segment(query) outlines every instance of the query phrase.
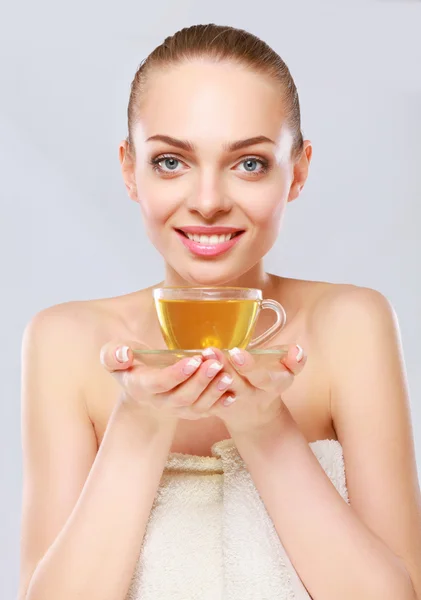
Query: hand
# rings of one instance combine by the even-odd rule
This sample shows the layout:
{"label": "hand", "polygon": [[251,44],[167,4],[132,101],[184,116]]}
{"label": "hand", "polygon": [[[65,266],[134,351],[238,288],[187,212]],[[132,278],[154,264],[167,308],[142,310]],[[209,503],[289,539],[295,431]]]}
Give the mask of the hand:
{"label": "hand", "polygon": [[[271,369],[259,367],[251,354],[245,350],[234,349],[229,351],[229,359],[219,349],[213,348],[206,349],[204,352],[207,357],[218,359],[232,378],[232,382],[229,387],[230,392],[226,395],[232,400],[230,405],[225,406],[218,403],[209,411],[210,415],[221,418],[231,433],[253,431],[265,426],[279,416],[286,408],[282,400],[282,395],[292,384],[295,378],[302,370],[306,362],[307,358],[302,349],[296,345],[289,345],[287,353]],[[241,363],[235,362],[239,359]]]}
{"label": "hand", "polygon": [[[222,364],[218,364],[215,359],[208,359],[199,354],[191,358],[184,358],[172,365],[164,368],[154,368],[134,361],[133,349],[140,344],[136,342],[111,342],[101,347],[100,360],[105,369],[121,384],[123,391],[121,400],[132,403],[145,410],[146,414],[151,415],[161,421],[175,421],[180,418],[194,420],[210,416],[207,411],[224,396],[224,391],[219,389],[217,385],[223,375],[216,377],[222,369]],[[216,368],[210,368],[216,363]],[[199,398],[201,403],[196,404]]]}

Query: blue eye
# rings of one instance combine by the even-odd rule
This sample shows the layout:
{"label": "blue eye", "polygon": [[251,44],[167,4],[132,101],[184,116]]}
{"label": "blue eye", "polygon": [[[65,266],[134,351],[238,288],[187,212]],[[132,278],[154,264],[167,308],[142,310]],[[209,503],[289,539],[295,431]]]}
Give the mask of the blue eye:
{"label": "blue eye", "polygon": [[[250,156],[243,159],[239,164],[242,165],[246,165],[245,170],[241,169],[242,172],[247,174],[255,178],[261,175],[265,174],[271,169],[271,165],[269,161],[265,159]],[[261,167],[260,169],[253,168],[255,163],[257,164],[260,163]]]}
{"label": "blue eye", "polygon": [[[255,163],[259,163],[262,165],[262,169],[259,171],[257,171],[258,174],[264,172],[267,168],[267,162],[265,162],[259,159],[250,157],[243,160],[240,164],[244,164],[248,163],[248,167],[251,164]],[[250,173],[256,173],[256,169],[250,169],[246,166],[246,171]]]}
{"label": "blue eye", "polygon": [[[169,154],[163,154],[149,160],[149,162],[152,166],[153,170],[163,175],[169,174],[172,172],[177,173],[177,167],[182,161],[174,156]],[[254,177],[266,173],[267,173],[270,168],[269,161],[261,158],[253,157],[245,157],[237,164],[242,165],[247,165],[244,171]],[[261,170],[256,170],[253,166],[259,162],[261,166]],[[165,168],[160,164],[164,162]]]}
{"label": "blue eye", "polygon": [[[158,157],[151,160],[150,163],[154,166],[154,170],[166,172],[160,165],[160,163],[164,162],[169,169],[169,171],[174,171],[177,165],[174,166],[174,163],[179,163],[180,161],[176,158],[172,156],[168,156],[162,155]],[[172,162],[172,165],[167,164]]]}

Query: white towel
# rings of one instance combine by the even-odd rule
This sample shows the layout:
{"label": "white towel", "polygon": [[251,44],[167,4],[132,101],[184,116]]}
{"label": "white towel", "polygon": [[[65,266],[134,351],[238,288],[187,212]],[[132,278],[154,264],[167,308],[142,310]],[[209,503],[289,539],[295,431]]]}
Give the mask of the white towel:
{"label": "white towel", "polygon": [[[126,600],[309,600],[310,597],[291,563],[250,475],[231,438],[213,444],[211,458],[175,453],[169,454],[148,522],[138,562]],[[348,502],[342,447],[337,440],[319,440],[309,445],[328,476],[344,500]]]}

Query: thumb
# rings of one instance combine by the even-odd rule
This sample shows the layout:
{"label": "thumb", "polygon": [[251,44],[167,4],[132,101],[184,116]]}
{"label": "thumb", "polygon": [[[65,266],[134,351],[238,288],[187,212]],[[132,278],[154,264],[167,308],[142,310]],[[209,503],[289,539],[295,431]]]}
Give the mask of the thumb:
{"label": "thumb", "polygon": [[134,341],[110,341],[101,347],[100,354],[100,361],[104,368],[111,373],[115,371],[123,370],[127,369],[133,365],[134,356],[132,349],[136,344]]}

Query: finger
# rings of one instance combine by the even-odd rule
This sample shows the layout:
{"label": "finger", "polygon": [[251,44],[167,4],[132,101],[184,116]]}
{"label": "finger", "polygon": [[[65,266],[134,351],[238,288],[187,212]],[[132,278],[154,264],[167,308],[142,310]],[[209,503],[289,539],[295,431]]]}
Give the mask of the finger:
{"label": "finger", "polygon": [[202,356],[206,359],[213,358],[213,359],[217,359],[223,354],[219,349],[212,347],[206,347],[202,352]]}
{"label": "finger", "polygon": [[135,351],[147,349],[147,345],[136,340],[111,340],[102,346],[100,352],[100,361],[107,370],[111,372],[117,370],[126,369],[137,363],[136,358]]}
{"label": "finger", "polygon": [[[274,384],[279,385],[280,379],[285,379],[286,384],[291,376],[297,375],[302,369],[305,363],[306,358],[303,351],[299,349],[296,345],[289,345],[287,354],[283,357],[275,364],[271,365],[270,369],[259,366],[252,355],[245,350],[234,348],[229,351],[230,360],[236,371],[241,375],[252,385],[257,388],[265,390],[271,388]],[[298,354],[299,362],[296,358]]]}
{"label": "finger", "polygon": [[124,341],[110,341],[101,347],[100,354],[100,361],[103,366],[118,382],[121,386],[131,397],[135,397],[139,390],[139,375],[140,367],[134,366],[134,357],[132,349],[138,342],[126,340]]}
{"label": "finger", "polygon": [[180,360],[174,364],[164,368],[142,366],[139,374],[140,386],[144,389],[153,394],[157,394],[166,393],[177,388],[181,384],[192,378],[203,363],[202,355],[198,354],[191,357],[187,357]]}
{"label": "finger", "polygon": [[203,362],[194,375],[190,380],[185,382],[176,389],[172,391],[171,395],[166,395],[165,400],[175,407],[189,407],[194,404],[208,386],[210,386],[216,376],[223,369],[223,364],[215,360],[211,359]]}
{"label": "finger", "polygon": [[219,348],[213,347],[206,347],[202,352],[202,356],[206,359],[213,359],[218,360],[221,362],[226,362],[225,359],[225,354]]}
{"label": "finger", "polygon": [[[237,393],[241,394],[245,393],[249,384],[246,378],[238,377],[239,371],[233,367],[232,363],[227,356],[226,351],[222,351],[221,349],[213,347],[209,347],[202,350],[202,355],[207,358],[210,357],[216,357],[216,359],[224,365],[223,371],[221,373],[221,377],[225,374],[233,377],[234,381],[235,388]],[[253,364],[254,362],[253,358],[252,360]]]}
{"label": "finger", "polygon": [[138,363],[134,363],[133,348],[140,346],[138,341],[114,342],[110,341],[102,347],[100,353],[100,360],[103,366],[128,390],[131,395],[142,390],[146,390],[150,393],[156,393],[167,392],[185,381],[199,368],[203,361],[201,355],[196,355],[191,358],[187,357],[165,368],[154,368]]}
{"label": "finger", "polygon": [[288,352],[281,360],[282,364],[291,372],[295,375],[298,375],[302,370],[307,360],[307,356],[303,349],[300,345],[296,344],[292,344],[288,346]]}
{"label": "finger", "polygon": [[100,363],[110,372],[126,369],[133,365],[134,356],[131,347],[136,343],[132,341],[110,341],[101,347],[100,354]]}
{"label": "finger", "polygon": [[225,372],[226,373],[219,373],[214,379],[211,385],[210,385],[203,391],[195,402],[191,406],[191,412],[198,414],[204,414],[211,410],[216,403],[222,400],[223,397],[231,396],[235,395],[233,388],[234,380],[233,376]]}
{"label": "finger", "polygon": [[[287,369],[294,374],[298,374],[302,369],[306,363],[307,357],[302,347],[297,344],[291,344],[287,346],[287,353],[282,356],[279,361],[279,366],[282,367],[282,365]],[[247,373],[256,368],[256,362],[252,355],[244,349],[234,348],[229,350],[230,361],[238,372]],[[286,346],[282,346],[283,350]],[[270,369],[273,369],[272,364]]]}
{"label": "finger", "polygon": [[209,347],[202,350],[202,355],[205,360],[214,359],[219,361],[224,367],[224,371],[232,375],[236,372],[233,368],[231,362],[227,357],[226,352],[225,352],[218,348],[213,347]]}

